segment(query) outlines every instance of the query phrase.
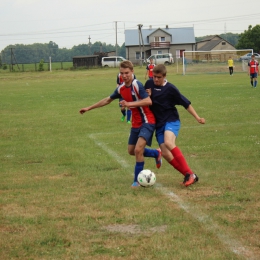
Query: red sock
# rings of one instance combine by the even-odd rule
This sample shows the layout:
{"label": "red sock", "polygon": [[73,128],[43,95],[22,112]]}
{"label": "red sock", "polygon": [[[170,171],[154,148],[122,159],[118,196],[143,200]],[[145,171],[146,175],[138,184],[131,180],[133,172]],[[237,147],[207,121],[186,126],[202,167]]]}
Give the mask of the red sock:
{"label": "red sock", "polygon": [[180,172],[184,175],[186,175],[186,173],[192,173],[191,169],[189,167],[181,151],[178,147],[176,147],[172,149],[171,152],[173,156],[176,160],[177,161],[179,166],[178,167]]}
{"label": "red sock", "polygon": [[181,167],[177,160],[174,158],[173,157],[172,161],[169,162],[174,168],[185,176],[185,174],[181,172]]}

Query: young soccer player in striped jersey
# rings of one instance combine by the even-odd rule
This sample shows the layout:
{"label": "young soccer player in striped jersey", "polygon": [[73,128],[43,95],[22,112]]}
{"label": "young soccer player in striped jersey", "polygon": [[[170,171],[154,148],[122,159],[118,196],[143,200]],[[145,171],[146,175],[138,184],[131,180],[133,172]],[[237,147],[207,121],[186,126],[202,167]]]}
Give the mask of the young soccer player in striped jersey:
{"label": "young soccer player in striped jersey", "polygon": [[147,77],[148,76],[152,81],[153,77],[153,69],[155,66],[155,65],[152,58],[151,57],[150,62],[147,66],[146,69],[145,80]]}
{"label": "young soccer player in striped jersey", "polygon": [[184,156],[179,148],[175,144],[180,128],[180,120],[176,105],[181,105],[196,119],[198,123],[203,124],[205,123],[205,119],[198,116],[198,115],[187,98],[183,96],[175,86],[166,80],[166,67],[161,64],[154,66],[153,75],[153,80],[148,80],[145,85],[145,88],[151,97],[152,103],[151,109],[155,116],[156,120],[156,138],[162,152],[162,156],[177,170],[184,175],[183,185],[186,187],[198,181],[198,176],[191,170],[186,161]]}
{"label": "young soccer player in striped jersey", "polygon": [[150,98],[146,92],[141,82],[133,79],[133,64],[129,61],[124,61],[120,63],[120,73],[123,79],[124,83],[117,87],[111,95],[88,107],[80,109],[80,113],[82,114],[93,109],[101,107],[110,104],[114,100],[120,98],[124,99],[120,102],[122,106],[131,108],[132,114],[132,126],[128,142],[128,153],[131,155],[135,155],[136,159],[136,163],[134,169],[134,179],[131,187],[135,188],[140,186],[137,179],[138,175],[144,168],[144,157],[151,157],[155,158],[157,168],[160,168],[162,160],[161,157],[161,149],[150,149],[146,148],[145,149],[146,145],[151,146],[153,134],[155,127],[155,118],[149,107],[152,103]]}
{"label": "young soccer player in striped jersey", "polygon": [[250,76],[250,82],[252,86],[252,87],[256,88],[257,84],[258,68],[259,64],[258,61],[255,60],[255,55],[253,55],[252,54],[251,59],[248,63],[248,73]]}

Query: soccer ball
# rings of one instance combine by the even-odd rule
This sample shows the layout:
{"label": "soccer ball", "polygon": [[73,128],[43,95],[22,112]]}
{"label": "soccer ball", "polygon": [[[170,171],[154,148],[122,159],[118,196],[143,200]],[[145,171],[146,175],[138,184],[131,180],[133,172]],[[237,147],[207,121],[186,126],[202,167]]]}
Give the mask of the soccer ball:
{"label": "soccer ball", "polygon": [[156,177],[154,173],[154,172],[150,171],[152,170],[144,169],[146,170],[142,170],[139,174],[137,179],[139,183],[142,187],[149,187],[154,185],[156,181]]}

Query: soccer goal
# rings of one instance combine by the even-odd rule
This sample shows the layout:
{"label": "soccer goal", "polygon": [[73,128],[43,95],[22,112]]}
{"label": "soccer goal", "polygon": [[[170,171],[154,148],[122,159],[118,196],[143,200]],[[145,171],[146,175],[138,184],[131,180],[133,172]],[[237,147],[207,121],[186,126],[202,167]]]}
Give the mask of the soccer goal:
{"label": "soccer goal", "polygon": [[201,51],[184,51],[182,59],[183,75],[190,74],[202,74],[209,73],[213,74],[222,73],[228,73],[228,64],[227,62],[230,57],[234,60],[234,73],[239,72],[243,72],[247,71],[248,56],[247,58],[245,54],[252,53],[253,55],[253,49],[243,49],[241,50],[223,50]]}

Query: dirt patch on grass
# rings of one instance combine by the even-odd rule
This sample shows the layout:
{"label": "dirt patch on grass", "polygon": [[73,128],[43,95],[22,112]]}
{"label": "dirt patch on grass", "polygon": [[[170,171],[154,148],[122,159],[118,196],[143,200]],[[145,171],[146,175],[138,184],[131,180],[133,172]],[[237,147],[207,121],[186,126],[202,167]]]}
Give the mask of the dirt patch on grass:
{"label": "dirt patch on grass", "polygon": [[148,234],[158,232],[165,232],[167,228],[167,226],[166,225],[150,228],[145,230],[143,229],[138,225],[125,225],[121,224],[123,225],[109,225],[105,227],[104,228],[109,231],[112,232],[126,233],[135,234]]}

